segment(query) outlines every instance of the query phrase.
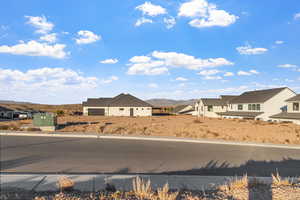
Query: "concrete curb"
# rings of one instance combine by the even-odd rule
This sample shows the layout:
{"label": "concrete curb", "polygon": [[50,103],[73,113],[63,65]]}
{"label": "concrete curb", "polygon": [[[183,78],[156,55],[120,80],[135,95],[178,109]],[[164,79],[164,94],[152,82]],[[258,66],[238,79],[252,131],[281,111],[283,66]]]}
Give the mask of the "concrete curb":
{"label": "concrete curb", "polygon": [[[34,175],[36,174],[26,175],[10,175],[0,174],[1,182],[0,189],[3,190],[10,187],[23,189],[27,190],[44,191],[58,191],[57,182],[60,177],[67,177],[75,182],[75,189],[82,191],[91,191],[104,190],[107,183],[115,186],[117,190],[122,190],[127,191],[132,190],[132,180],[138,176],[136,175],[66,175],[56,175],[42,174]],[[216,176],[196,176],[174,175],[170,176],[166,175],[137,175],[145,180],[150,180],[152,188],[156,189],[163,186],[164,184],[168,183],[171,189],[181,189],[198,190],[211,189],[218,185],[224,184],[233,179],[240,178],[242,177]],[[255,177],[258,179],[266,183],[272,183],[272,177]],[[252,177],[248,177],[248,179],[252,180]]]}
{"label": "concrete curb", "polygon": [[42,133],[32,132],[0,132],[0,136],[24,136],[47,137],[54,137],[77,138],[87,138],[106,139],[129,140],[142,140],[147,141],[170,142],[184,142],[188,143],[209,144],[232,145],[257,147],[270,148],[293,149],[300,150],[300,146],[292,145],[271,144],[267,143],[266,144],[256,143],[240,142],[236,142],[216,140],[194,139],[182,138],[168,137],[164,137],[142,136],[120,136],[110,135],[88,134],[68,134],[55,132],[51,133],[46,132]]}

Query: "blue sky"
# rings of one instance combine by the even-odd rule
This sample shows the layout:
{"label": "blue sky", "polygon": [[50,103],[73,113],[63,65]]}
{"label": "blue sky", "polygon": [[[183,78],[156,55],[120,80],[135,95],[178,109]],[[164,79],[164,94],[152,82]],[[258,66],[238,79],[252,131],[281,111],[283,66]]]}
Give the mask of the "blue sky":
{"label": "blue sky", "polygon": [[247,90],[286,86],[300,93],[300,4],[298,0],[268,0],[260,1],[246,0],[159,0],[143,1],[115,0],[105,1],[93,0],[87,1],[55,0],[47,1],[29,0],[25,1],[11,0],[1,2],[0,13],[0,99],[4,99],[56,104],[65,103],[78,103],[89,97],[114,96],[122,92],[128,92],[143,99],[161,98],[185,99],[217,96],[221,94],[238,94]]}

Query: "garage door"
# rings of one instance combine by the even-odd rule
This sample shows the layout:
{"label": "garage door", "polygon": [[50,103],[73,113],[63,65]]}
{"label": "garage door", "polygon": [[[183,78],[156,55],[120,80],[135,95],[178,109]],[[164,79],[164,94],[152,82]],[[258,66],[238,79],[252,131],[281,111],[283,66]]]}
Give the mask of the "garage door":
{"label": "garage door", "polygon": [[88,109],[88,115],[91,116],[104,116],[105,114],[105,110],[103,109]]}

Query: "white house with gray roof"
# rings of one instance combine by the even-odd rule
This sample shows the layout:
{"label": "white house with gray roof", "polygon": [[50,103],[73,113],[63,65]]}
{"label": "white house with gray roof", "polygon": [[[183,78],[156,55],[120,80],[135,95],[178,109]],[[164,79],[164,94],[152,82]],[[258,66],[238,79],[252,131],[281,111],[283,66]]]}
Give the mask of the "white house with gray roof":
{"label": "white house with gray roof", "polygon": [[287,110],[280,113],[274,115],[270,117],[273,121],[284,122],[292,122],[296,124],[300,125],[300,94],[286,100],[287,104]]}
{"label": "white house with gray roof", "polygon": [[152,116],[152,105],[129,94],[122,94],[124,93],[112,98],[88,98],[87,101],[83,102],[83,114],[87,116]]}
{"label": "white house with gray roof", "polygon": [[198,116],[202,116],[216,118],[220,117],[219,113],[228,111],[228,104],[230,100],[236,97],[237,96],[227,95],[221,95],[220,98],[202,98],[198,101],[196,102],[195,107],[196,112]]}
{"label": "white house with gray roof", "polygon": [[239,96],[229,101],[228,107],[228,111],[224,112],[217,113],[224,118],[238,118],[251,119],[264,120],[266,121],[271,120],[271,116],[272,116],[286,110],[287,106],[286,100],[296,96],[295,92],[290,89],[286,87],[278,88],[262,90],[258,90],[245,92]]}

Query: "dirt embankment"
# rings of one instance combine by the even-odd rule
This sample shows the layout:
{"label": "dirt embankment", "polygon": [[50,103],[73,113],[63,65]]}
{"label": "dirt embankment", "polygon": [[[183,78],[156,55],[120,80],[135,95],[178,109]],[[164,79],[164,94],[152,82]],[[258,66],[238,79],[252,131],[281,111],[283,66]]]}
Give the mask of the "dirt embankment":
{"label": "dirt embankment", "polygon": [[[135,135],[156,136],[170,136],[192,138],[217,139],[232,141],[255,142],[282,144],[300,144],[300,125],[281,123],[271,123],[259,121],[234,119],[199,118],[191,116],[167,116],[139,117],[135,118],[127,117],[104,117],[82,116],[65,116],[63,117],[58,117],[58,123],[61,125],[59,131],[66,132],[75,132],[107,134]],[[9,124],[18,127],[20,124],[31,123],[30,119],[25,121],[11,122],[0,122],[0,125]]]}

